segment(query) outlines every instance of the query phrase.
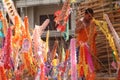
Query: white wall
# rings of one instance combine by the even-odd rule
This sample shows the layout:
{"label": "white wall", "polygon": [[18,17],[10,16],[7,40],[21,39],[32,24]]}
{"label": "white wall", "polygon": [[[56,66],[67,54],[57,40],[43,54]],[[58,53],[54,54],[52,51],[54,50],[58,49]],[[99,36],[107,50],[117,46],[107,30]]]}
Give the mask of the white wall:
{"label": "white wall", "polygon": [[56,5],[58,4],[54,5],[56,4],[52,5],[43,5],[35,7],[34,8],[34,12],[35,16],[34,14],[35,21],[34,19],[35,23],[36,24],[40,24],[39,21],[40,14],[41,15],[54,14],[54,12],[62,8],[62,5]]}
{"label": "white wall", "polygon": [[[34,7],[28,7],[26,8],[25,9],[25,16],[28,16],[29,22],[29,26],[33,28],[34,26]],[[27,11],[26,12],[26,10],[27,10]]]}

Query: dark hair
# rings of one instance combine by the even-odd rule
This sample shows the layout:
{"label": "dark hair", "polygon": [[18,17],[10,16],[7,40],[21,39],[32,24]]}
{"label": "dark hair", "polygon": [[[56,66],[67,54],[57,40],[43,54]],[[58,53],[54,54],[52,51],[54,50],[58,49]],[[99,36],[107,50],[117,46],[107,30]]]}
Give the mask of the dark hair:
{"label": "dark hair", "polygon": [[89,8],[88,7],[85,11],[85,14],[90,14],[92,17],[94,13],[93,9]]}

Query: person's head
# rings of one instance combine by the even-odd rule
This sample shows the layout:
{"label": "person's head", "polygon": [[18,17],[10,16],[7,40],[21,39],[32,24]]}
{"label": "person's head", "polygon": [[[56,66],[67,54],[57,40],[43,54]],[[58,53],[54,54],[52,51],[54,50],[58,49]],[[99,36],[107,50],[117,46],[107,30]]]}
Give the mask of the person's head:
{"label": "person's head", "polygon": [[85,11],[85,16],[84,16],[86,20],[89,20],[87,21],[91,20],[94,14],[94,13],[93,9],[89,8],[88,7]]}

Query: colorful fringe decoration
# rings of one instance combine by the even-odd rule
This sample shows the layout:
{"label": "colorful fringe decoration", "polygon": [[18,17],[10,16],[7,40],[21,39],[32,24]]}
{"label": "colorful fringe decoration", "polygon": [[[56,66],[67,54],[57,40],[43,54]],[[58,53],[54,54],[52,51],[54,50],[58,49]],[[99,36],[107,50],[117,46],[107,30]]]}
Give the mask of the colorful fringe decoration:
{"label": "colorful fringe decoration", "polygon": [[7,80],[7,76],[6,76],[4,67],[1,65],[1,62],[0,65],[0,80]]}
{"label": "colorful fringe decoration", "polygon": [[44,60],[46,63],[47,59],[47,54],[49,50],[49,31],[48,29],[46,36],[46,45],[45,48],[46,46],[45,54],[44,52],[45,56],[44,54]]}
{"label": "colorful fringe decoration", "polygon": [[62,48],[62,62],[66,61],[65,60],[65,51],[63,47]]}
{"label": "colorful fringe decoration", "polygon": [[5,45],[4,45],[2,54],[4,54],[3,59],[4,57],[4,68],[6,69],[10,69],[11,67],[11,62],[10,64],[11,60],[11,57],[10,56],[12,52],[12,44],[11,46],[12,33],[11,28],[8,28],[7,35],[5,41]]}
{"label": "colorful fringe decoration", "polygon": [[2,0],[4,6],[10,18],[13,23],[14,24],[15,24],[15,20],[14,17],[17,16],[19,20],[21,25],[24,26],[24,24],[17,12],[17,11],[14,5],[12,0]]}
{"label": "colorful fringe decoration", "polygon": [[40,80],[45,80],[45,72],[44,68],[45,70],[44,64],[41,64],[40,69],[41,69],[40,76]]}
{"label": "colorful fringe decoration", "polygon": [[63,32],[63,36],[66,42],[67,41],[69,40],[69,21],[68,19],[66,26],[67,24],[65,32]]}
{"label": "colorful fringe decoration", "polygon": [[75,45],[76,43],[74,37],[72,40],[71,38],[70,45],[70,52],[71,64],[71,80],[77,80],[77,68],[76,61],[77,63],[76,59],[77,60],[76,56]]}
{"label": "colorful fringe decoration", "polygon": [[116,58],[117,61],[118,59],[117,50],[115,45],[114,40],[108,29],[107,24],[106,22],[102,21],[100,21],[93,19],[95,23],[100,29],[106,37],[106,38],[109,42],[110,46],[114,52],[114,54]]}
{"label": "colorful fringe decoration", "polygon": [[67,61],[70,56],[70,53],[68,49],[66,51],[65,61]]}
{"label": "colorful fringe decoration", "polygon": [[33,66],[33,62],[31,56],[30,57],[29,53],[25,52],[21,53],[23,54],[23,60],[24,58],[23,62],[25,65],[25,69],[29,71],[28,72],[31,74],[29,75],[35,75],[36,71],[36,70]]}
{"label": "colorful fringe decoration", "polygon": [[85,50],[87,61],[88,66],[91,73],[94,72],[94,66],[92,60],[92,58],[88,49],[88,47],[86,43],[85,45],[85,49],[84,47]]}
{"label": "colorful fringe decoration", "polygon": [[81,77],[85,77],[86,80],[94,80],[95,78],[94,70],[94,66],[92,61],[92,57],[91,57],[88,45],[85,43],[81,43],[80,46],[80,50],[79,55],[80,53],[79,58],[79,62],[78,69],[78,73],[79,75],[77,76]]}
{"label": "colorful fringe decoration", "polygon": [[22,46],[21,40],[22,42],[22,35],[21,37],[22,34],[20,22],[18,16],[15,16],[14,20],[15,18],[15,24],[13,29],[14,33],[14,37],[13,35],[12,40],[13,54],[13,58],[15,66],[15,71],[17,68],[17,66],[18,62],[17,64],[18,59],[18,55],[20,54],[18,54],[21,44]]}
{"label": "colorful fringe decoration", "polygon": [[38,52],[38,48],[40,44],[40,42],[39,44],[40,38],[39,32],[38,29],[39,31],[39,26],[35,26],[35,28],[33,34],[33,40],[34,50],[34,54],[37,54]]}
{"label": "colorful fringe decoration", "polygon": [[57,26],[57,31],[64,32],[66,28],[66,24],[69,18],[70,12],[71,14],[70,9],[71,11],[70,6],[70,0],[66,0],[64,4],[63,5],[62,10],[59,10],[54,13],[54,14],[56,18],[54,20]]}

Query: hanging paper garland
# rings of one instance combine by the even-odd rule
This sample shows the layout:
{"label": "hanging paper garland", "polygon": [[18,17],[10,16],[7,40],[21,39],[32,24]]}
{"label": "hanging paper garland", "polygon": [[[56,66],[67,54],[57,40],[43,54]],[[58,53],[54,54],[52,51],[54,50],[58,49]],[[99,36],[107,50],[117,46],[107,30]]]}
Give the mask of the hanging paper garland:
{"label": "hanging paper garland", "polygon": [[54,20],[57,26],[57,31],[64,32],[65,31],[67,22],[69,18],[69,16],[71,12],[70,4],[70,0],[66,0],[64,4],[63,5],[62,10],[59,10],[54,13],[55,19]]}
{"label": "hanging paper garland", "polygon": [[118,58],[117,54],[116,56],[117,52],[117,51],[113,38],[108,29],[107,24],[106,22],[100,21],[93,19],[95,23],[100,29],[102,31],[106,37],[106,38],[109,42],[110,46],[113,50],[116,57],[117,60]]}
{"label": "hanging paper garland", "polygon": [[75,49],[76,51],[75,47],[76,41],[73,37],[73,39],[71,39],[70,44],[70,51],[71,65],[71,80],[77,80],[77,68],[76,61],[77,63],[76,59],[77,60],[76,56],[76,52]]}
{"label": "hanging paper garland", "polygon": [[12,52],[12,48],[11,43],[12,33],[11,28],[8,28],[7,35],[5,40],[5,44],[3,48],[4,60],[4,68],[6,69],[10,69],[12,67],[10,63],[11,57],[12,56],[10,56]]}
{"label": "hanging paper garland", "polygon": [[0,80],[7,80],[7,77],[5,73],[5,70],[2,64],[0,62]]}
{"label": "hanging paper garland", "polygon": [[63,32],[63,36],[65,39],[65,41],[68,41],[69,39],[69,20],[68,20],[66,25],[67,25],[65,32]]}
{"label": "hanging paper garland", "polygon": [[24,26],[24,24],[17,12],[14,5],[12,0],[2,0],[4,6],[9,16],[13,23],[14,24],[15,24],[15,20],[14,17],[17,16],[19,20],[21,25]]}

